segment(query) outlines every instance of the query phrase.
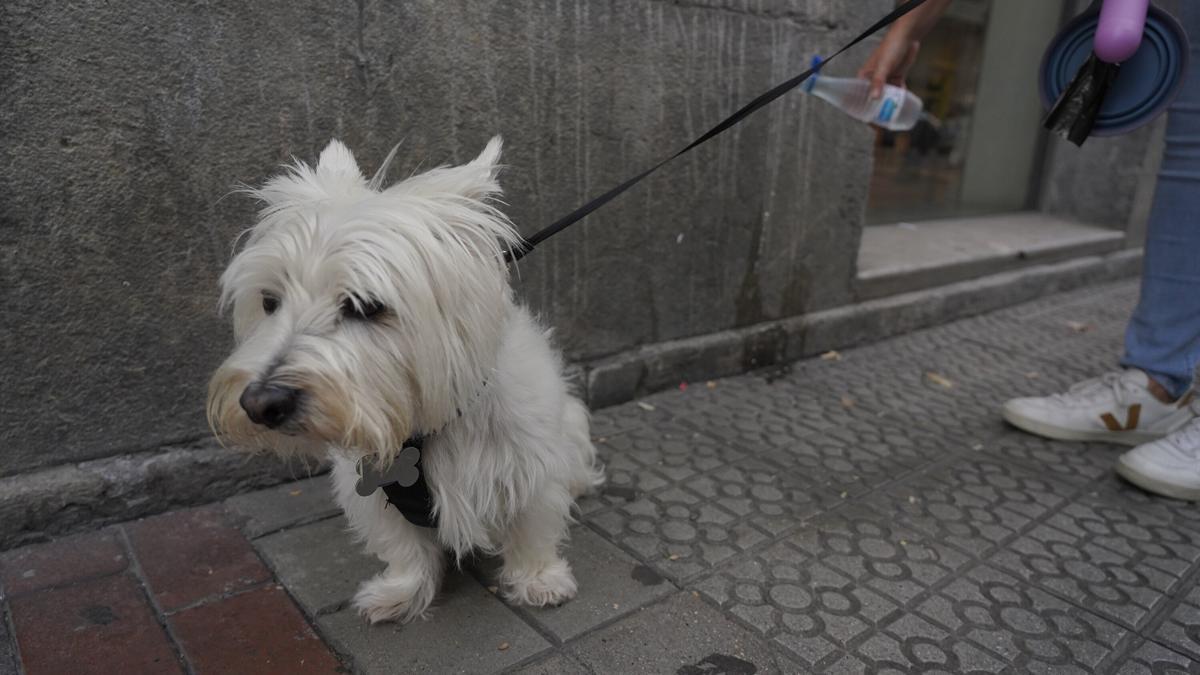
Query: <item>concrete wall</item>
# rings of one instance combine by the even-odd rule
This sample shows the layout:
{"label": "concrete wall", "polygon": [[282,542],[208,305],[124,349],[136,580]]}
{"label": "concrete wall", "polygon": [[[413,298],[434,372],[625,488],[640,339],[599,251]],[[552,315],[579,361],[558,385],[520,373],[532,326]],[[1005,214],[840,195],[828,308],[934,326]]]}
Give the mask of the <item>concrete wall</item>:
{"label": "concrete wall", "polygon": [[[506,136],[510,212],[527,233],[691,138],[740,103],[805,65],[813,52],[827,53],[890,6],[888,0],[849,3],[830,0],[439,0],[161,3],[142,0],[59,2],[0,2],[0,325],[0,476],[43,466],[152,448],[206,435],[202,406],[207,376],[229,346],[228,328],[215,316],[215,283],[236,232],[249,223],[253,205],[227,192],[238,182],[256,182],[293,155],[310,160],[332,135],[346,139],[371,171],[396,141],[405,141],[395,174],[472,156],[493,132]],[[847,303],[869,168],[870,131],[836,114],[814,115],[812,102],[794,94],[730,134],[693,154],[533,255],[521,267],[521,291],[557,330],[571,360],[590,360],[648,343],[698,335]],[[837,69],[853,69],[862,51]]]}

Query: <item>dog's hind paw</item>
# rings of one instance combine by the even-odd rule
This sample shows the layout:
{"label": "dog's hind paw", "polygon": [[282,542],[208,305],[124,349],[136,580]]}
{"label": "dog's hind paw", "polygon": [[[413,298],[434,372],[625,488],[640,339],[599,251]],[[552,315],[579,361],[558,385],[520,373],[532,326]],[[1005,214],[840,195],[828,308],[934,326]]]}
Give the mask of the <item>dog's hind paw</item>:
{"label": "dog's hind paw", "polygon": [[524,570],[507,571],[502,575],[505,588],[505,597],[511,602],[533,606],[557,606],[575,597],[577,590],[577,585],[569,566],[564,560],[560,559],[534,572],[528,572]]}
{"label": "dog's hind paw", "polygon": [[353,603],[358,612],[373,624],[389,621],[396,621],[406,623],[417,618],[424,618],[436,593],[435,583],[415,575],[391,576],[380,574],[361,585],[354,598]]}

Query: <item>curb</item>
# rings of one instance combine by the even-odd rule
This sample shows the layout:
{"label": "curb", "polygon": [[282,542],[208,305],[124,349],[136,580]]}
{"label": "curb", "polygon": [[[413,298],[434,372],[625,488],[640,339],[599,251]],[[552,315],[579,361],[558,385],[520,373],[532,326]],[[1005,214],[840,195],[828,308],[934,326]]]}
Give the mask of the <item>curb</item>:
{"label": "curb", "polygon": [[753,326],[646,346],[582,365],[583,388],[591,408],[606,407],[678,385],[682,381],[695,381],[727,376],[813,356],[834,349],[844,349],[999,309],[1047,295],[1135,276],[1141,271],[1142,249],[1132,249],[1101,256],[1090,256],[1063,262],[1034,266],[963,282],[878,299]]}
{"label": "curb", "polygon": [[253,455],[220,447],[213,439],[190,444],[171,446],[157,450],[59,466],[0,479],[0,550],[45,541],[51,537],[88,530],[176,508],[218,501],[236,494],[323,472],[324,468],[311,471],[298,464],[287,464],[274,457]]}

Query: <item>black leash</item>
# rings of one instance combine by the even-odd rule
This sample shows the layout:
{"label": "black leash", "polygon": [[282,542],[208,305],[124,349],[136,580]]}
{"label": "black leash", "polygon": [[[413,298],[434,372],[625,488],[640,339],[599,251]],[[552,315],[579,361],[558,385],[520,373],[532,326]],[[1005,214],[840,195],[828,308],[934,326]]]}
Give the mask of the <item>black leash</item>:
{"label": "black leash", "polygon": [[831,60],[890,24],[922,4],[926,0],[907,0],[820,63],[778,85],[757,97],[732,114],[679,151],[586,203],[530,237],[524,238],[513,248],[505,251],[506,261],[510,263],[522,258],[544,241],[586,217],[673,160],[710,140],[799,85]]}

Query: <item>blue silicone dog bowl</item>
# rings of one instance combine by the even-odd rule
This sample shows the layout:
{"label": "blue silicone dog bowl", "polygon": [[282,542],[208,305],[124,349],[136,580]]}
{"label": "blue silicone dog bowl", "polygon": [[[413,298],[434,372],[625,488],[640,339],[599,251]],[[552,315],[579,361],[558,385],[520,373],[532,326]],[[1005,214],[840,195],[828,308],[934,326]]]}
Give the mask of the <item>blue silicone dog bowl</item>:
{"label": "blue silicone dog bowl", "polygon": [[[1149,9],[1142,43],[1135,55],[1122,63],[1119,72],[1102,105],[1091,136],[1110,136],[1128,132],[1151,121],[1164,111],[1177,94],[1188,66],[1188,40],[1183,28],[1173,16],[1151,5]],[[1039,92],[1043,105],[1049,110],[1092,53],[1094,35],[1099,17],[1099,9],[1092,9],[1076,17],[1060,31],[1044,55],[1039,76]]]}

